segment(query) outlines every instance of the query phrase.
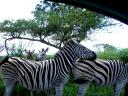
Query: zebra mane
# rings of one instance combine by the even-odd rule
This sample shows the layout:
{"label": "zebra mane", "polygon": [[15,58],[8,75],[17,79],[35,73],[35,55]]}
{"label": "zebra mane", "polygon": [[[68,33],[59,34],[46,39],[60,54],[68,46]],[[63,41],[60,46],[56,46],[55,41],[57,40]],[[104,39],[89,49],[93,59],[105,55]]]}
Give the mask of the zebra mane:
{"label": "zebra mane", "polygon": [[71,47],[71,45],[75,45],[75,42],[73,41],[71,42],[69,42],[65,44],[66,45],[61,48],[60,49],[55,55],[55,57],[63,53],[64,51],[64,49],[68,48],[66,47]]}
{"label": "zebra mane", "polygon": [[6,62],[8,61],[9,57],[10,56],[6,56],[0,63],[0,66]]}
{"label": "zebra mane", "polygon": [[65,48],[61,48],[55,55],[54,57],[56,57],[62,53],[61,49],[62,50]]}

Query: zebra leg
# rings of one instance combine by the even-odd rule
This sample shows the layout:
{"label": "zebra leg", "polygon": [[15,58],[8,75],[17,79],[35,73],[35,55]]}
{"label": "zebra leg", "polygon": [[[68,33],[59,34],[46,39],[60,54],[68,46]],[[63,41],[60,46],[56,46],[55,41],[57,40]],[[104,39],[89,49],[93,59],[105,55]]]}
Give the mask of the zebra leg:
{"label": "zebra leg", "polygon": [[64,85],[68,82],[69,78],[68,76],[65,78],[61,81],[61,80],[56,83],[55,86],[55,93],[56,95],[54,96],[62,96],[63,92]]}
{"label": "zebra leg", "polygon": [[10,81],[9,79],[5,81],[5,85],[6,83],[5,87],[5,91],[4,96],[11,96],[12,91],[14,86],[16,82],[11,79]]}
{"label": "zebra leg", "polygon": [[85,96],[87,89],[89,85],[89,82],[87,82],[79,85],[79,89],[77,95],[78,96]]}
{"label": "zebra leg", "polygon": [[119,83],[114,86],[114,96],[120,96],[121,90],[124,86],[126,84],[123,82],[121,83]]}
{"label": "zebra leg", "polygon": [[54,96],[62,96],[63,90],[64,85],[61,84],[55,87],[56,95]]}
{"label": "zebra leg", "polygon": [[31,89],[30,94],[30,96],[33,96],[33,91]]}

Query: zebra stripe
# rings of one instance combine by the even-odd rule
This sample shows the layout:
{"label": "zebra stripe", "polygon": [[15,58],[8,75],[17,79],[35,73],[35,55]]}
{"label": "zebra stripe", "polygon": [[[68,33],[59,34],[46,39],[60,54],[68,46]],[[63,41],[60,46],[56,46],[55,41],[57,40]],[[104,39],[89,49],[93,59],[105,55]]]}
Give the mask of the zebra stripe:
{"label": "zebra stripe", "polygon": [[86,92],[87,88],[89,84],[90,83],[91,83],[102,86],[114,85],[114,90],[115,88],[114,95],[115,96],[119,96],[121,91],[121,90],[126,83],[127,83],[128,77],[128,65],[123,63],[122,61],[116,60],[107,60],[109,61],[101,60],[96,60],[92,61],[86,60],[80,60],[78,61],[77,61],[73,69],[73,74],[75,78],[75,79],[74,83],[75,82],[80,84],[81,83],[77,96],[86,96],[84,95]]}
{"label": "zebra stripe", "polygon": [[74,41],[71,41],[65,45],[55,56],[54,59],[47,60],[43,61],[36,61],[28,60],[20,58],[13,57],[7,58],[1,62],[0,67],[2,75],[3,73],[3,78],[5,82],[6,91],[5,92],[5,96],[10,96],[11,94],[11,92],[15,83],[17,82],[24,86],[26,88],[30,90],[42,90],[44,91],[51,88],[55,88],[56,90],[56,96],[62,96],[63,86],[67,83],[70,72],[74,65],[77,59],[81,58],[90,59],[96,59],[96,54],[91,50],[79,44]]}

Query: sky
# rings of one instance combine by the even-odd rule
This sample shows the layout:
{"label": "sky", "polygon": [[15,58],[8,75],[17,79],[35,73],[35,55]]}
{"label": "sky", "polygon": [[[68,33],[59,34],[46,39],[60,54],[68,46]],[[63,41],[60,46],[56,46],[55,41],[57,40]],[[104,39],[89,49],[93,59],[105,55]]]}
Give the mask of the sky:
{"label": "sky", "polygon": [[[89,48],[93,50],[95,50],[95,47],[94,49],[93,45],[102,43],[107,44],[105,43],[112,45],[116,47],[123,48],[128,48],[128,25],[122,24],[122,26],[113,27],[107,28],[104,30],[96,31],[90,36],[91,38],[91,40],[87,40],[81,43],[84,45]],[[0,0],[0,22],[6,19],[15,19],[13,20],[22,19],[29,19],[33,18],[33,15],[31,13],[39,2],[39,0]],[[35,49],[38,50],[36,51],[41,50],[41,48],[45,48],[49,47],[49,46],[42,44],[38,42],[34,43],[28,41],[24,41],[29,43],[31,43],[27,46],[24,46],[28,49],[31,47],[31,50]],[[49,53],[55,53],[57,50],[55,48],[51,47],[50,48]],[[4,43],[4,42],[1,36],[3,35],[0,32],[0,38],[1,42],[0,44]],[[18,41],[14,40],[16,41],[9,42],[9,44],[12,44],[17,42],[18,44]],[[33,44],[32,47],[31,44],[32,44]],[[19,41],[22,42],[23,42],[23,41]],[[39,45],[41,46],[36,46]],[[116,20],[115,22],[117,22]]]}
{"label": "sky", "polygon": [[28,19],[33,17],[31,13],[39,2],[39,0],[0,0],[0,21],[7,19],[19,19],[23,18]]}
{"label": "sky", "polygon": [[108,26],[108,28],[104,30],[100,30],[95,32],[91,35],[91,39],[93,40],[87,40],[85,43],[86,45],[87,43],[90,48],[94,45],[97,44],[109,44],[114,46],[118,48],[128,48],[128,25],[122,24],[122,26],[111,27],[109,28]]}

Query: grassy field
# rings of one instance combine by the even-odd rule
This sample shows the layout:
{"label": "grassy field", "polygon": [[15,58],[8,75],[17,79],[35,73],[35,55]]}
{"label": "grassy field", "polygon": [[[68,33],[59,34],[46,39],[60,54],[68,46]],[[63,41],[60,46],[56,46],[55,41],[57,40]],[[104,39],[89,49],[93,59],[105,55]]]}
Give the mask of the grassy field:
{"label": "grassy field", "polygon": [[[87,94],[86,96],[112,96],[113,92],[112,87],[102,87],[91,85],[90,85],[88,89]],[[64,89],[63,96],[76,96],[78,88],[79,87],[75,84],[72,84],[70,81],[65,87]],[[19,85],[16,85],[13,91],[13,92],[12,96],[30,96],[30,91],[26,89]],[[0,80],[0,96],[4,96],[4,87],[3,80]],[[48,96],[50,95],[46,95],[42,92],[41,92],[37,94],[37,92],[34,92],[34,96]],[[50,96],[55,96],[53,94],[54,92],[53,89]],[[123,96],[124,90],[122,90],[121,96]]]}

